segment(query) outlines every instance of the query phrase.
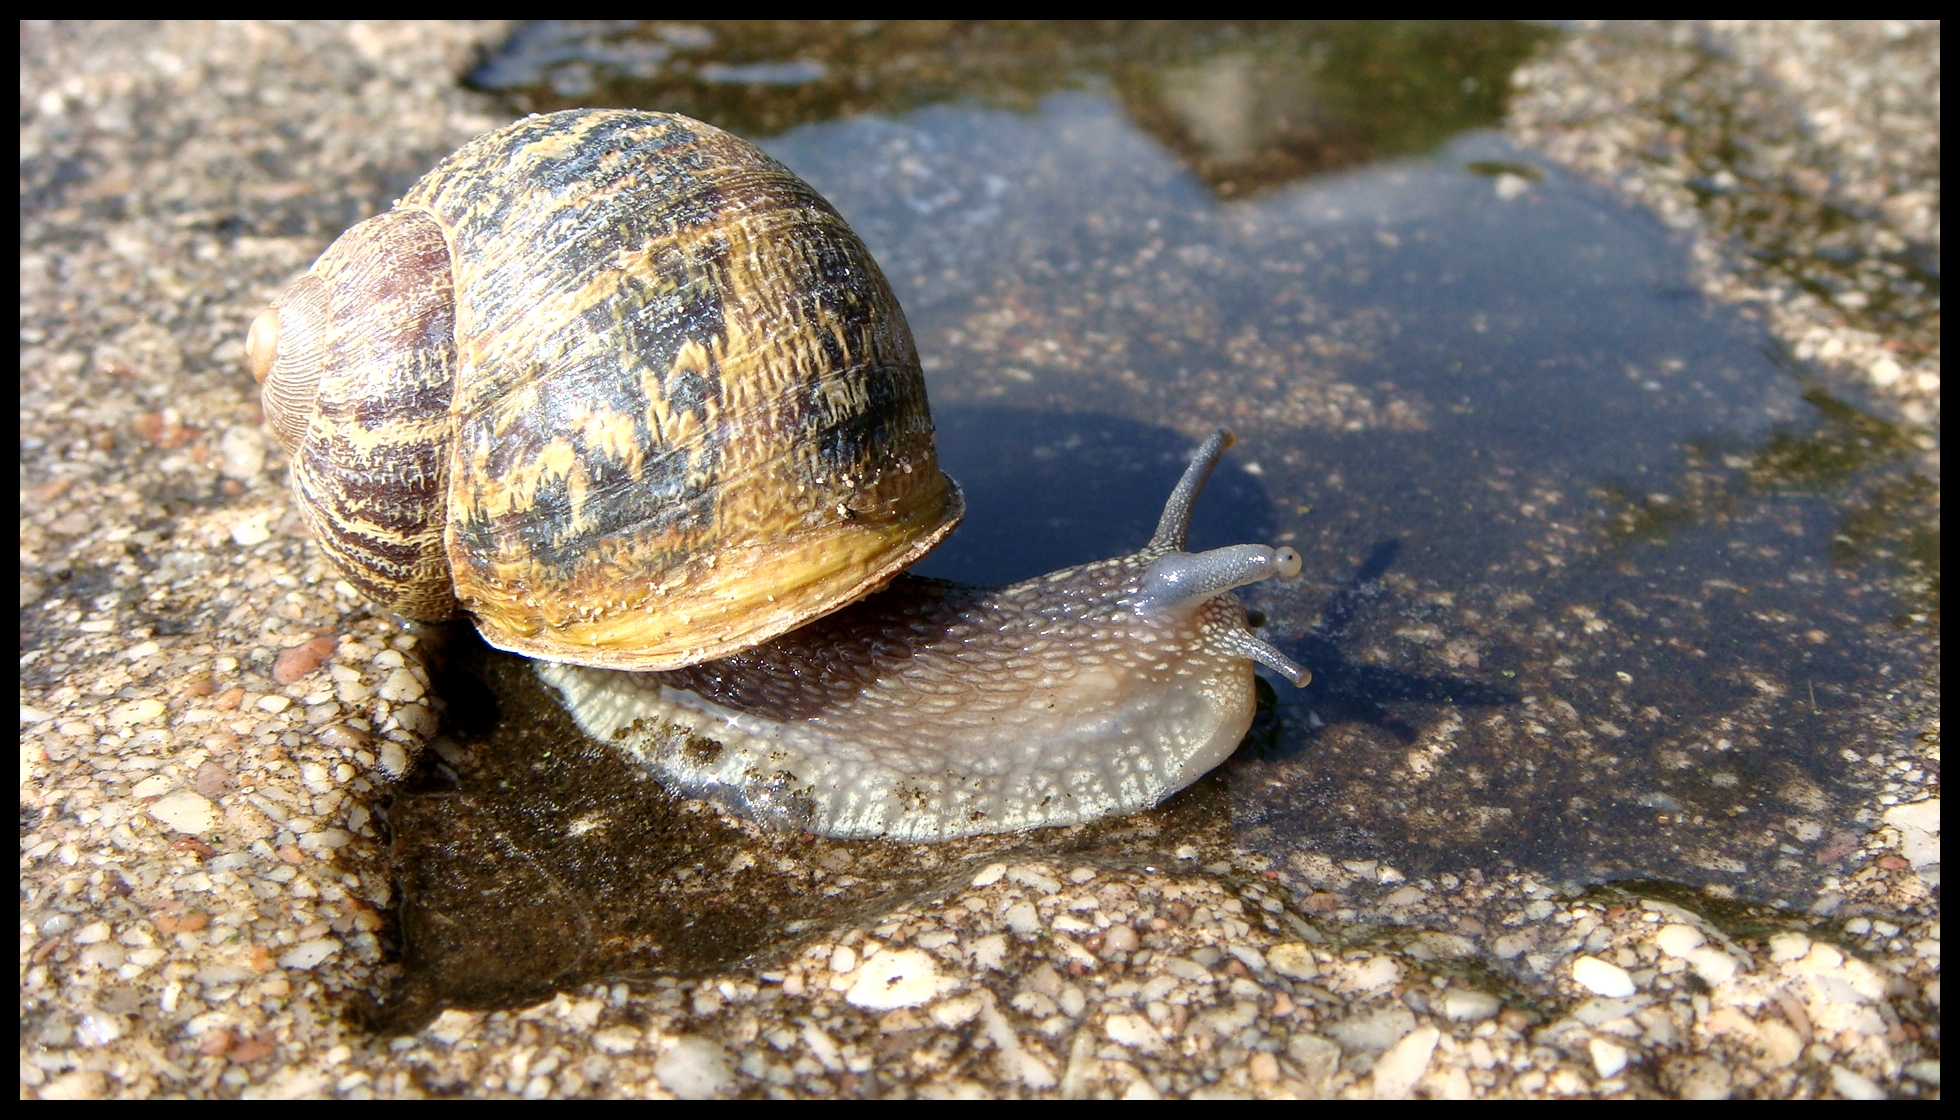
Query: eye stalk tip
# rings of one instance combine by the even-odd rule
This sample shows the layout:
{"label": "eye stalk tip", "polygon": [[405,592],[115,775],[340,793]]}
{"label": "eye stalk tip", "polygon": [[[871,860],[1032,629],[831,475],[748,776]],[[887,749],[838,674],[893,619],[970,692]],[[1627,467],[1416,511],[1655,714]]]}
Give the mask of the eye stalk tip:
{"label": "eye stalk tip", "polygon": [[1302,569],[1303,561],[1301,554],[1293,547],[1282,547],[1274,551],[1274,565],[1276,573],[1284,578],[1291,578],[1298,575]]}

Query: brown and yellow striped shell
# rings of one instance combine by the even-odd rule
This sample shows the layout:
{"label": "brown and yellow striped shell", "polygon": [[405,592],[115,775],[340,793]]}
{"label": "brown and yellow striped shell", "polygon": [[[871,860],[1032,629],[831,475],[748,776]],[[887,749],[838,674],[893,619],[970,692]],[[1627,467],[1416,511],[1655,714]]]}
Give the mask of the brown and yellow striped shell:
{"label": "brown and yellow striped shell", "polygon": [[821,195],[751,144],[687,117],[624,111],[573,111],[529,118],[468,143],[422,178],[392,210],[351,228],[254,323],[247,349],[270,423],[291,456],[294,493],[316,540],[352,585],[392,611],[427,620],[468,611],[491,644],[542,659],[613,668],[666,669],[716,657],[772,638],[876,589],[939,542],[961,517],[960,491],[938,468],[922,375],[903,313],[865,246]]}

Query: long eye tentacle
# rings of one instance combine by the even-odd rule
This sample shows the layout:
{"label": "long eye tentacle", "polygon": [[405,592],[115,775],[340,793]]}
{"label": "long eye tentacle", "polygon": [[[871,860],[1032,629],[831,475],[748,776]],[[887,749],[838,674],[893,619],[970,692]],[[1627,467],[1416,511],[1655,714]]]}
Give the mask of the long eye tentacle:
{"label": "long eye tentacle", "polygon": [[1197,497],[1224,451],[1235,443],[1235,436],[1229,429],[1221,427],[1214,430],[1202,444],[1168,499],[1157,528],[1146,548],[1146,552],[1182,550],[1186,543],[1192,511]]}

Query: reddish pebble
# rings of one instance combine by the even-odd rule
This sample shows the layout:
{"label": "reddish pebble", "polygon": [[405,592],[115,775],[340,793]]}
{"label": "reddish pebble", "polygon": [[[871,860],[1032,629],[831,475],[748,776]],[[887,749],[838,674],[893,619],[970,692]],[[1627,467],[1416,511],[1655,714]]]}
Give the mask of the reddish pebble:
{"label": "reddish pebble", "polygon": [[199,1038],[199,1049],[202,1054],[209,1056],[217,1056],[226,1053],[231,1047],[233,1039],[230,1031],[222,1028],[205,1031]]}
{"label": "reddish pebble", "polygon": [[201,911],[192,910],[180,913],[160,913],[154,916],[153,923],[160,933],[169,934],[200,931],[208,925],[209,915]]}
{"label": "reddish pebble", "polygon": [[262,945],[253,945],[252,950],[252,967],[263,973],[272,967],[272,952]]}
{"label": "reddish pebble", "polygon": [[276,1045],[272,1040],[262,1037],[243,1039],[232,1047],[229,1055],[232,1061],[240,1063],[249,1063],[261,1060],[269,1056],[274,1052]]}
{"label": "reddish pebble", "polygon": [[296,682],[314,671],[332,655],[335,647],[335,639],[331,636],[320,636],[300,645],[284,649],[277,655],[271,674],[275,682],[283,685]]}
{"label": "reddish pebble", "polygon": [[1133,927],[1125,924],[1117,924],[1110,927],[1104,934],[1104,948],[1111,952],[1131,952],[1140,946],[1140,939]]}
{"label": "reddish pebble", "polygon": [[231,710],[237,708],[243,699],[244,692],[242,688],[235,687],[218,695],[214,700],[212,706],[218,710]]}
{"label": "reddish pebble", "polygon": [[134,429],[140,437],[161,448],[172,449],[188,444],[202,434],[202,430],[192,426],[183,425],[177,417],[167,413],[145,413],[138,417],[133,424]]}
{"label": "reddish pebble", "polygon": [[225,767],[215,762],[207,761],[198,768],[193,780],[193,787],[199,794],[208,798],[215,798],[237,787],[237,782]]}
{"label": "reddish pebble", "polygon": [[281,860],[292,865],[297,865],[304,862],[305,856],[297,847],[290,845],[279,847],[276,853]]}
{"label": "reddish pebble", "polygon": [[65,494],[72,486],[75,480],[71,477],[51,479],[33,488],[30,493],[34,502],[40,504],[51,502]]}
{"label": "reddish pebble", "polygon": [[210,856],[214,850],[211,846],[196,838],[187,836],[174,841],[171,846],[175,850],[193,852],[201,858]]}

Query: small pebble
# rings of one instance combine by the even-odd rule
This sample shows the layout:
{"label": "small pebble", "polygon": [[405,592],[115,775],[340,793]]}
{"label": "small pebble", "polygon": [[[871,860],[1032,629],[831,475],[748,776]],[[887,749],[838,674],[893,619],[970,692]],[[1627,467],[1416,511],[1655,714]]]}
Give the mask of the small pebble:
{"label": "small pebble", "polygon": [[382,683],[377,691],[380,698],[393,702],[410,702],[419,700],[424,694],[424,687],[406,667],[394,669]]}
{"label": "small pebble", "polygon": [[699,1036],[686,1036],[677,1040],[654,1064],[654,1074],[669,1091],[682,1100],[713,1099],[727,1094],[733,1084],[733,1076],[728,1054],[721,1046],[710,1040]]}
{"label": "small pebble", "polygon": [[1705,944],[1706,939],[1700,931],[1688,925],[1675,923],[1662,926],[1656,933],[1654,939],[1657,946],[1670,957],[1684,957],[1691,951]]}
{"label": "small pebble", "polygon": [[272,671],[273,680],[282,685],[294,683],[313,672],[331,656],[334,650],[335,640],[332,636],[320,636],[300,645],[284,649],[276,656]]}
{"label": "small pebble", "polygon": [[1593,993],[1610,998],[1622,998],[1633,995],[1637,990],[1629,973],[1623,968],[1592,956],[1581,956],[1574,961],[1571,967],[1571,973],[1575,982]]}
{"label": "small pebble", "polygon": [[269,513],[259,512],[248,516],[236,523],[229,534],[233,542],[243,547],[252,547],[262,544],[271,539],[272,534],[269,525]]}
{"label": "small pebble", "polygon": [[318,938],[300,942],[290,947],[276,959],[282,968],[308,970],[317,966],[341,950],[341,943],[333,938]]}
{"label": "small pebble", "polygon": [[1286,978],[1294,980],[1311,980],[1319,974],[1319,967],[1308,946],[1297,941],[1274,945],[1265,955],[1273,971]]}
{"label": "small pebble", "polygon": [[215,806],[205,797],[191,791],[180,791],[163,797],[148,807],[148,814],[165,825],[179,832],[193,834],[203,834],[212,831],[219,819]]}
{"label": "small pebble", "polygon": [[938,995],[942,985],[933,957],[924,951],[913,949],[882,949],[875,953],[857,970],[855,980],[845,994],[846,1002],[875,1011],[923,1006]]}
{"label": "small pebble", "polygon": [[1451,1020],[1465,1022],[1485,1020],[1495,1016],[1501,1008],[1501,1002],[1494,994],[1478,990],[1465,988],[1451,988],[1444,996],[1441,1002],[1444,1015]]}
{"label": "small pebble", "polygon": [[1888,1099],[1886,1092],[1869,1078],[1841,1066],[1833,1065],[1830,1071],[1832,1088],[1840,1096],[1846,1099],[1864,1101],[1875,1101]]}
{"label": "small pebble", "polygon": [[1414,1030],[1390,1047],[1376,1062],[1373,1073],[1375,1094],[1378,1099],[1404,1099],[1426,1071],[1440,1038],[1438,1028],[1424,1026]]}
{"label": "small pebble", "polygon": [[219,439],[220,473],[224,477],[244,482],[253,481],[263,470],[266,457],[266,448],[257,428],[240,425],[228,428]]}
{"label": "small pebble", "polygon": [[1625,1047],[1605,1039],[1596,1038],[1589,1041],[1589,1050],[1597,1075],[1602,1078],[1610,1078],[1618,1075],[1626,1066],[1629,1054]]}

